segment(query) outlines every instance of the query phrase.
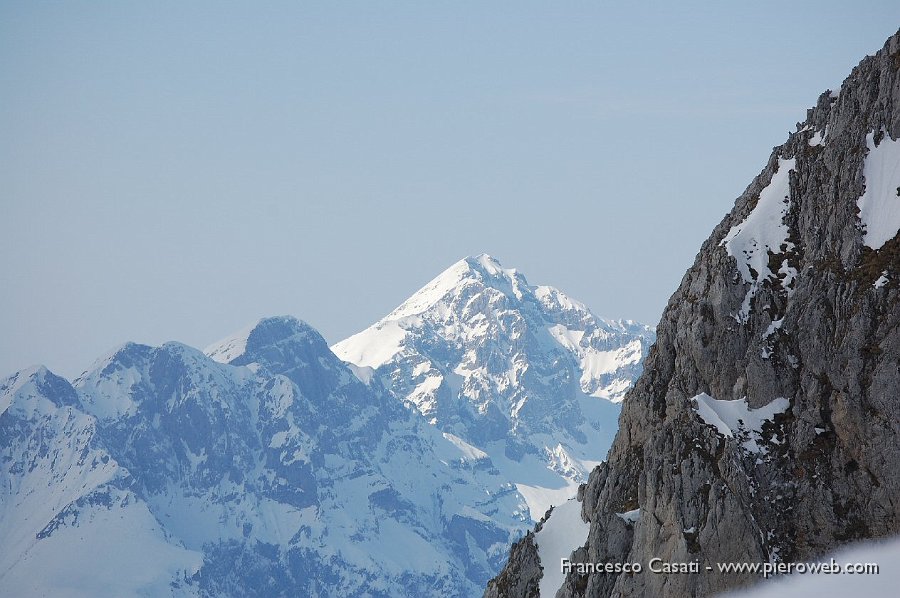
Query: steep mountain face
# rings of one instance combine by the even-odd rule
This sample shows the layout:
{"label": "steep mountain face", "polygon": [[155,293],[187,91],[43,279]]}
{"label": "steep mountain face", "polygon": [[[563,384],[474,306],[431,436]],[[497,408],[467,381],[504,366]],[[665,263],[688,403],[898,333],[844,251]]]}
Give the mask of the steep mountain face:
{"label": "steep mountain face", "polygon": [[[703,596],[760,579],[754,576],[717,573],[715,563],[804,560],[852,540],[900,533],[900,402],[900,308],[900,32],[875,55],[862,61],[836,93],[826,92],[783,146],[776,147],[767,164],[705,244],[665,310],[643,374],[624,401],[621,425],[608,458],[579,491],[583,518],[591,524],[586,538],[572,538],[573,563],[643,563],[643,574],[570,573],[556,596]],[[489,585],[486,596],[511,596],[529,581],[508,573],[514,569],[533,580],[543,576],[533,564],[535,550],[523,542],[515,547],[509,568]],[[655,556],[669,562],[700,562],[699,574],[669,575],[647,572],[648,561]]]}
{"label": "steep mountain face", "polygon": [[[4,531],[0,563],[0,593],[17,595],[84,588],[84,595],[131,595],[144,591],[157,595],[327,596],[474,595],[500,566],[509,542],[520,534],[528,520],[523,499],[478,452],[459,441],[451,441],[375,383],[363,384],[329,349],[317,331],[291,318],[270,318],[208,350],[218,361],[178,342],[156,347],[128,344],[98,362],[72,385],[44,370],[18,373],[0,386],[0,464],[0,530]],[[109,562],[95,559],[111,553]]]}
{"label": "steep mountain face", "polygon": [[641,371],[643,357],[654,336],[650,328],[629,321],[615,322],[598,319],[585,306],[549,286],[531,286],[519,271],[503,268],[493,257],[483,255],[462,260],[446,270],[379,322],[364,331],[334,345],[333,351],[354,366],[362,380],[376,379],[451,438],[459,438],[488,455],[494,464],[526,496],[533,520],[539,520],[551,504],[558,504],[573,496],[590,471],[605,455],[617,426],[618,403]]}

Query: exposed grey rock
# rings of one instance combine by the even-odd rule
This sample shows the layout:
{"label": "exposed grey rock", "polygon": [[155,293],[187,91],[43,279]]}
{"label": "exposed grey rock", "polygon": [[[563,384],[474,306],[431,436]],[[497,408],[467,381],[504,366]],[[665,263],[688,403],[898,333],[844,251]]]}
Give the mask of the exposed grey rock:
{"label": "exposed grey rock", "polygon": [[[900,139],[900,31],[874,56],[865,58],[846,79],[839,94],[824,93],[784,145],[775,148],[767,164],[707,240],[665,310],[642,375],[624,401],[619,430],[606,462],[594,471],[580,493],[583,517],[591,523],[587,545],[572,556],[576,562],[641,562],[646,569],[642,574],[569,575],[559,596],[701,596],[755,582],[760,577],[705,571],[705,565],[727,562],[796,561],[810,559],[849,541],[900,533],[900,344],[898,278],[900,274],[900,234],[875,251],[864,245],[857,203],[865,188],[863,166],[867,151],[866,136],[873,132],[875,142]],[[789,204],[784,219],[788,242],[767,253],[769,272],[751,271],[749,283],[723,244],[732,228],[745,221],[785,160],[795,159],[789,178]],[[741,438],[723,435],[700,418],[690,399],[702,392],[720,400],[746,400],[753,409],[783,396],[791,406],[762,427],[759,454],[745,448]],[[508,566],[486,596],[520,596],[512,571],[529,571],[530,553],[514,549]],[[645,567],[653,557],[676,562],[700,562],[698,574],[652,574]],[[642,515],[631,529],[614,514],[639,507]],[[887,284],[873,285],[884,271],[890,274]]]}
{"label": "exposed grey rock", "polygon": [[491,580],[485,593],[485,598],[498,598],[504,596],[519,596],[525,598],[539,598],[539,582],[542,576],[542,571],[533,532],[528,532],[525,536],[515,543],[511,549],[509,563],[498,576]]}

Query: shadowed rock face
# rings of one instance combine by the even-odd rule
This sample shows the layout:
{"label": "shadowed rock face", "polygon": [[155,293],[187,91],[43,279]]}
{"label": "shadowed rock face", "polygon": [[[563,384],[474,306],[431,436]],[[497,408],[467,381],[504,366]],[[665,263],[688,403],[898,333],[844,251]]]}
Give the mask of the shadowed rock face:
{"label": "shadowed rock face", "polygon": [[[707,240],[665,310],[642,375],[624,401],[619,430],[607,460],[579,490],[583,517],[591,523],[587,542],[572,555],[575,562],[642,562],[658,557],[670,561],[702,563],[808,560],[848,541],[900,533],[900,296],[900,237],[894,227],[881,246],[864,235],[900,213],[900,195],[877,219],[861,220],[860,197],[897,179],[900,161],[874,166],[900,140],[900,31],[874,56],[863,59],[836,93],[825,92],[784,145],[775,148],[767,164]],[[697,574],[569,575],[558,596],[674,596],[707,595],[756,581],[758,577],[704,571]],[[761,423],[758,432],[725,434],[701,418],[693,398],[702,392],[720,401],[742,401],[752,411],[782,397],[790,400],[788,409]],[[510,579],[509,571],[518,570],[537,580],[541,570],[526,565],[537,556],[522,543],[512,553],[509,567],[489,584],[486,596],[514,596],[506,588],[524,587],[526,581]],[[638,508],[641,514],[633,524],[615,515]]]}

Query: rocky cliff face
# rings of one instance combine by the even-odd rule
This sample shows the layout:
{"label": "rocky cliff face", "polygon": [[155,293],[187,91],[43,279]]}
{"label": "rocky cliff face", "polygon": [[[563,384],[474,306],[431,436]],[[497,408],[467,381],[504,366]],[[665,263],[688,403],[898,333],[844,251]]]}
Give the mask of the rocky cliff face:
{"label": "rocky cliff face", "polygon": [[[708,239],[667,306],[642,375],[625,399],[618,433],[607,459],[579,490],[583,518],[591,523],[587,539],[573,539],[573,563],[638,562],[645,566],[641,574],[569,574],[556,596],[674,596],[707,595],[756,581],[759,577],[704,570],[720,562],[802,561],[849,541],[900,532],[900,328],[900,235],[900,31],[876,55],[862,60],[837,93],[825,92],[784,144],[775,148],[767,164]],[[538,578],[533,551],[521,544],[513,550],[511,564],[488,588],[486,596],[512,596],[529,581],[509,579],[516,568]],[[647,562],[655,556],[669,561],[701,563],[698,574],[667,575],[647,572]]]}

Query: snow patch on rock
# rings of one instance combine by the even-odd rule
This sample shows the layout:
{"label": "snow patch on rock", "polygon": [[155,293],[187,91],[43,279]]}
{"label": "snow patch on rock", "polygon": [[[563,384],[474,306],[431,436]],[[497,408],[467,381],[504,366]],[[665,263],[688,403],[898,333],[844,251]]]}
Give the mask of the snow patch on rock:
{"label": "snow patch on rock", "polygon": [[[769,269],[769,253],[781,254],[794,248],[794,244],[788,240],[790,230],[783,220],[790,207],[790,173],[795,167],[795,159],[778,158],[778,167],[769,184],[760,192],[757,204],[744,221],[732,227],[720,243],[729,255],[735,258],[738,270],[744,281],[750,285],[741,308],[735,318],[740,322],[746,322],[750,311],[751,300],[756,294],[761,283],[767,279],[776,278],[776,274]],[[798,272],[784,260],[778,273],[785,274],[781,285],[789,292]]]}
{"label": "snow patch on rock", "polygon": [[886,133],[879,144],[875,144],[873,132],[866,137],[868,152],[865,159],[864,167],[865,191],[857,202],[861,224],[863,228],[863,243],[873,249],[879,249],[900,231],[900,140],[891,139]]}
{"label": "snow patch on rock", "polygon": [[743,441],[742,445],[746,450],[756,453],[761,453],[765,451],[757,442],[761,437],[763,425],[767,422],[771,422],[777,414],[783,413],[789,408],[790,402],[785,398],[776,398],[766,405],[757,409],[750,409],[747,399],[735,400],[717,400],[705,393],[700,393],[691,399],[694,409],[703,421],[716,429],[718,433],[726,437],[735,437]]}
{"label": "snow patch on rock", "polygon": [[639,520],[641,512],[641,508],[637,508],[632,510],[621,513],[616,513],[616,517],[617,516],[628,524],[634,524]]}

